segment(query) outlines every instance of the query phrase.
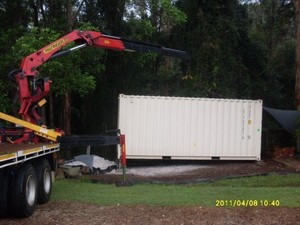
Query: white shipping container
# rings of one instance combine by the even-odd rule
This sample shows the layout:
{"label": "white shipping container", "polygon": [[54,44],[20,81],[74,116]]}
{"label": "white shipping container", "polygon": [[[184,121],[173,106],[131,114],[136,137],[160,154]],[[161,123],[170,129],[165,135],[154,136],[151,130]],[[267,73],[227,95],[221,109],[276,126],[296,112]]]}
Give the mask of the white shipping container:
{"label": "white shipping container", "polygon": [[212,160],[216,159],[223,160],[260,160],[261,150],[262,112],[262,100],[248,100],[226,99],[170,97],[152,96],[141,96],[119,95],[119,111],[118,126],[126,136],[127,159],[195,159]]}

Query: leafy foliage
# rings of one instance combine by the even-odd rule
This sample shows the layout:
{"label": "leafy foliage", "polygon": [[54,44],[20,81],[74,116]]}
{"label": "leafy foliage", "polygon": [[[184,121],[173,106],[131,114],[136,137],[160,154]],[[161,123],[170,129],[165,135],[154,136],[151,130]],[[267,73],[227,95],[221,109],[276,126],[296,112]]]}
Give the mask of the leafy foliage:
{"label": "leafy foliage", "polygon": [[[75,92],[83,96],[95,88],[95,82],[94,77],[89,75],[87,72],[83,72],[80,66],[81,63],[84,64],[78,54],[74,54],[66,58],[63,58],[49,62],[41,66],[40,71],[40,75],[43,77],[50,77],[53,81],[52,91],[57,95],[62,95],[67,91]],[[12,48],[11,57],[11,61],[20,62],[23,57],[28,55],[31,53],[36,51],[46,45],[44,43],[50,43],[58,39],[60,35],[54,31],[49,28],[44,28],[40,29],[36,28],[30,28],[26,34],[17,40],[15,45]]]}
{"label": "leafy foliage", "polygon": [[249,86],[250,76],[247,77],[247,67],[244,63],[244,56],[241,50],[242,45],[249,43],[247,39],[247,19],[245,9],[239,5],[237,1],[231,1],[220,3],[217,1],[210,1],[211,5],[205,2],[184,1],[180,6],[188,14],[188,21],[186,25],[176,28],[174,36],[183,36],[180,41],[181,45],[186,46],[191,50],[192,58],[190,80],[185,80],[184,85],[187,95],[196,96],[219,97],[244,98],[249,98],[251,86]]}
{"label": "leafy foliage", "polygon": [[9,100],[8,98],[8,94],[6,89],[5,86],[4,81],[3,83],[0,79],[0,112],[2,112],[6,113],[10,111],[12,106],[12,105]]}
{"label": "leafy foliage", "polygon": [[[81,128],[73,128],[88,133],[93,132],[98,133],[103,130],[117,126],[117,97],[119,93],[149,95],[166,95],[204,97],[262,99],[267,106],[282,108],[292,108],[294,104],[295,42],[295,12],[292,1],[284,0],[270,0],[246,1],[230,0],[226,1],[212,0],[197,1],[191,0],[117,0],[107,1],[97,0],[75,1],[14,1],[2,0],[0,11],[0,51],[0,71],[2,75],[0,81],[0,110],[9,110],[7,97],[10,93],[5,76],[8,70],[18,67],[22,58],[51,42],[69,31],[71,27],[66,21],[70,15],[68,3],[72,3],[73,29],[92,30],[99,30],[103,33],[156,44],[188,51],[191,55],[191,61],[184,61],[151,53],[139,53],[115,52],[91,48],[85,49],[47,63],[40,68],[40,76],[49,77],[53,80],[52,91],[56,107],[61,107],[61,96],[70,91],[73,96],[72,108],[76,115],[76,121],[81,120]],[[56,120],[60,120],[61,115],[55,114]]]}
{"label": "leafy foliage", "polygon": [[292,2],[283,0],[278,1],[268,0],[261,0],[256,3],[252,3],[247,6],[248,13],[251,19],[251,24],[249,28],[249,37],[254,45],[258,47],[261,53],[264,57],[264,59],[259,61],[261,69],[258,71],[259,75],[259,81],[257,85],[258,89],[256,96],[259,95],[264,101],[266,106],[267,105],[280,108],[294,108],[294,78],[295,73],[294,69],[295,63],[295,44],[294,21],[294,8]]}

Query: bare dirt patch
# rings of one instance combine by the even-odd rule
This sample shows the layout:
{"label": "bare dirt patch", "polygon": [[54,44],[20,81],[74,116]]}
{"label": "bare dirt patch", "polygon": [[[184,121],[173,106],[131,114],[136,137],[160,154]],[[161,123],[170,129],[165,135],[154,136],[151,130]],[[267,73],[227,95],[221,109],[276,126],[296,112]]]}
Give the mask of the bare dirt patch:
{"label": "bare dirt patch", "polygon": [[300,224],[300,208],[267,207],[241,208],[195,207],[159,207],[137,206],[117,206],[105,207],[97,205],[78,203],[63,203],[51,202],[47,204],[39,206],[33,216],[22,220],[10,219],[0,220],[0,224],[11,225],[23,224],[24,225],[38,225],[43,224],[47,225],[68,224],[78,225],[89,224],[105,224],[109,225],[118,224],[126,224],[135,225],[139,224],[148,225],[146,224],[158,225],[162,224],[177,225],[184,224],[189,225],[193,224],[206,225],[212,224],[217,225],[225,224],[236,225],[244,224],[255,225],[262,225],[271,224],[276,225],[280,224],[285,225],[289,224],[294,225]]}

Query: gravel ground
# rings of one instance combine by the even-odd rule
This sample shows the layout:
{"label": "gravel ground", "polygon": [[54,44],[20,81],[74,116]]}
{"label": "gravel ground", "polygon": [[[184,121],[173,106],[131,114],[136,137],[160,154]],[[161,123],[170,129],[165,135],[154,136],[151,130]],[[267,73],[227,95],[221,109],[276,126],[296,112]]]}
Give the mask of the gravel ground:
{"label": "gravel ground", "polygon": [[[300,172],[300,171],[294,167],[285,165],[286,164],[272,160],[265,160],[267,161],[251,162],[240,161],[238,162],[234,161],[226,162],[222,161],[214,162],[204,162],[192,164],[182,164],[180,165],[168,163],[164,165],[160,164],[152,166],[129,165],[127,170],[126,179],[133,183],[149,182],[150,183],[194,183],[206,181],[212,181],[217,179],[248,176],[263,175],[271,173],[289,173]],[[95,174],[92,179],[94,182],[107,183],[114,183],[122,180],[122,170],[105,174]],[[295,161],[299,164],[300,164],[300,161]]]}

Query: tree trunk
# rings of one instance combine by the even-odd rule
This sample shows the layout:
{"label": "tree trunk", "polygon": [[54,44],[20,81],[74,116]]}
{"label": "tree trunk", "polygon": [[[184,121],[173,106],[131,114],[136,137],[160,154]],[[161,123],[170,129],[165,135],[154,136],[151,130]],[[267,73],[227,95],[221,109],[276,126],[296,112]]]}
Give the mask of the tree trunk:
{"label": "tree trunk", "polygon": [[50,93],[49,98],[49,120],[50,126],[51,128],[55,128],[54,119],[54,110],[53,101],[53,97],[52,93]]}
{"label": "tree trunk", "polygon": [[39,23],[39,10],[40,6],[39,6],[40,4],[38,0],[36,1],[31,0],[30,2],[29,0],[29,4],[33,11],[33,16],[34,26],[38,27]]}
{"label": "tree trunk", "polygon": [[64,93],[64,97],[63,101],[64,105],[63,114],[63,129],[66,135],[70,135],[71,133],[71,95],[68,91]]}
{"label": "tree trunk", "polygon": [[110,31],[111,31],[112,35],[120,35],[122,26],[122,19],[124,15],[125,5],[126,0],[111,0],[109,1],[100,1],[100,6],[103,10],[104,18],[105,22],[107,25],[106,29]]}
{"label": "tree trunk", "polygon": [[[71,133],[71,93],[68,91],[67,90],[64,94],[63,99],[63,122],[63,129],[66,135],[70,135]],[[67,3],[67,8],[66,12],[67,12],[66,18],[67,16],[68,29],[70,32],[73,28],[73,14],[72,7],[73,9],[72,0],[68,0]]]}
{"label": "tree trunk", "polygon": [[296,13],[296,56],[295,63],[296,67],[295,92],[295,101],[297,110],[300,111],[300,1],[298,0],[294,0],[295,9]]}
{"label": "tree trunk", "polygon": [[74,25],[73,16],[73,7],[72,0],[68,0],[67,3],[67,11],[66,9],[67,17],[67,22],[69,31],[71,31],[72,30]]}
{"label": "tree trunk", "polygon": [[[295,92],[295,102],[297,110],[300,111],[300,0],[294,0],[295,9],[296,19],[296,56],[295,63],[296,67]],[[300,150],[300,136],[297,136],[297,145],[296,143],[297,152],[299,152]]]}

